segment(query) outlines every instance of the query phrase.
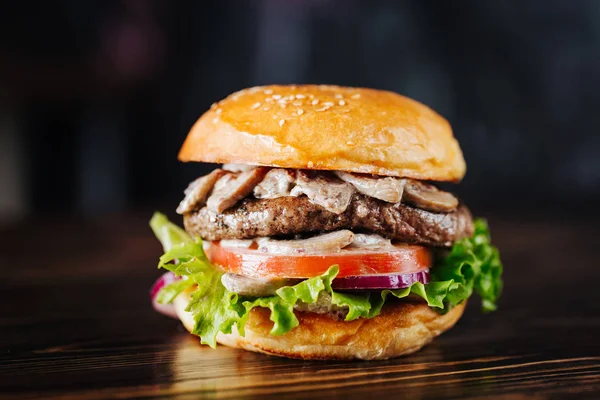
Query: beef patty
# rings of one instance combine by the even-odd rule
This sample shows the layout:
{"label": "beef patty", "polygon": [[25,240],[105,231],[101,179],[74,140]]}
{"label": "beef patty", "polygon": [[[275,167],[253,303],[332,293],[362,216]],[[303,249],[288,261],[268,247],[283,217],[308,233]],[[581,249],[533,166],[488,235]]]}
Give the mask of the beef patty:
{"label": "beef patty", "polygon": [[466,206],[461,204],[455,211],[447,213],[438,213],[427,211],[404,204],[393,204],[355,193],[347,210],[338,215],[310,202],[305,196],[297,197],[283,197],[272,199],[263,199],[247,198],[231,208],[221,213],[216,213],[205,207],[184,215],[185,228],[191,234],[207,240],[236,239],[247,239],[259,237],[315,233],[343,229],[348,229],[358,232],[371,232],[397,241],[435,246],[451,246],[456,240],[473,235],[473,226],[471,214]]}

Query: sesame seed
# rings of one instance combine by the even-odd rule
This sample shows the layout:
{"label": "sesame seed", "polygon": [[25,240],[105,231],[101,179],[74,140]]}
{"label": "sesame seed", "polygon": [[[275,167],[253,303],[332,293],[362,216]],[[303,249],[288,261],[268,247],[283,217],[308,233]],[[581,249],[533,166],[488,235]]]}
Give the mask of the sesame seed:
{"label": "sesame seed", "polygon": [[285,119],[281,119],[279,122],[279,126],[282,127],[284,125],[285,121]]}
{"label": "sesame seed", "polygon": [[302,109],[298,109],[297,112],[298,115],[302,115],[304,112],[304,110]]}
{"label": "sesame seed", "polygon": [[341,106],[344,106],[346,104],[344,100],[339,100],[338,104]]}
{"label": "sesame seed", "polygon": [[256,102],[256,104],[255,102],[251,108],[253,110],[259,108],[261,104],[260,102]]}
{"label": "sesame seed", "polygon": [[303,103],[300,101],[294,101],[292,104],[297,107],[301,106]]}
{"label": "sesame seed", "polygon": [[317,105],[319,103],[319,99],[315,99],[313,100],[312,100],[311,104],[313,105]]}
{"label": "sesame seed", "polygon": [[278,94],[276,94],[272,96],[272,98],[277,100],[281,99],[282,96]]}
{"label": "sesame seed", "polygon": [[334,103],[332,102],[327,102],[323,103],[325,105],[323,106],[330,107],[334,105]]}
{"label": "sesame seed", "polygon": [[280,102],[279,105],[282,109],[285,108],[286,108],[286,103],[282,102]]}
{"label": "sesame seed", "polygon": [[353,146],[354,144],[355,143],[351,141],[347,141],[346,144],[349,146]]}
{"label": "sesame seed", "polygon": [[336,93],[334,97],[338,99],[340,99],[344,97],[342,95],[338,93],[337,95]]}
{"label": "sesame seed", "polygon": [[211,107],[209,108],[213,109],[217,108],[218,104],[217,106],[217,103],[212,103]]}
{"label": "sesame seed", "polygon": [[353,99],[357,99],[360,98],[360,94],[358,93],[354,94],[350,97]]}
{"label": "sesame seed", "polygon": [[308,169],[309,168],[313,168],[314,167],[314,163],[311,161],[310,160],[307,164]]}
{"label": "sesame seed", "polygon": [[272,98],[268,97],[265,99],[265,102],[270,103],[274,102],[274,100]]}
{"label": "sesame seed", "polygon": [[222,113],[222,109],[220,108],[219,108],[215,111],[217,115],[220,115]]}
{"label": "sesame seed", "polygon": [[218,122],[219,118],[214,118],[212,121],[213,124],[216,124]]}
{"label": "sesame seed", "polygon": [[319,109],[314,110],[318,112],[319,112],[328,110],[330,107],[331,106],[326,106]]}
{"label": "sesame seed", "polygon": [[262,109],[265,111],[269,111],[270,109],[271,108],[267,106]]}
{"label": "sesame seed", "polygon": [[296,97],[298,99],[304,99],[305,97],[305,95],[301,94],[296,94],[295,98]]}
{"label": "sesame seed", "polygon": [[269,95],[270,95],[274,92],[273,91],[272,89],[266,89],[265,91],[264,89],[264,94]]}

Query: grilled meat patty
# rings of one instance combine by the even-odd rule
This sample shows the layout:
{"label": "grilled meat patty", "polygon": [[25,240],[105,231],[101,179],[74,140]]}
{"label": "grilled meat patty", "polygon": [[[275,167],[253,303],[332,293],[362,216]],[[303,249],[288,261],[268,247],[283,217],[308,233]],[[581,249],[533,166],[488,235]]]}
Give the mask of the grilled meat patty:
{"label": "grilled meat patty", "polygon": [[294,197],[289,196],[270,199],[247,198],[221,213],[215,213],[206,207],[184,214],[185,229],[191,234],[199,236],[207,240],[240,239],[317,233],[342,229],[348,229],[353,231],[374,233],[397,241],[434,246],[451,246],[456,240],[473,235],[473,226],[471,214],[466,206],[461,203],[454,212],[440,213],[428,211],[404,204],[392,204],[355,192],[345,212],[337,214],[311,202],[306,196]]}

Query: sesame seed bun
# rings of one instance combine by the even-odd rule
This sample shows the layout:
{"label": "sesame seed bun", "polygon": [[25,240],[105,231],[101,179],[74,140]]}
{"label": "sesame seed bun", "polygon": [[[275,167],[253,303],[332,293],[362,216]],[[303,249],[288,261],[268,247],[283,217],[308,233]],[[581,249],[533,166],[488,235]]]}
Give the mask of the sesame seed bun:
{"label": "sesame seed bun", "polygon": [[[370,319],[359,319],[349,322],[335,320],[326,315],[306,312],[295,312],[301,324],[284,335],[274,336],[269,334],[274,322],[269,320],[270,310],[263,308],[256,308],[252,310],[245,328],[245,336],[241,337],[234,328],[231,334],[218,333],[217,342],[226,346],[278,356],[303,359],[338,360],[360,359],[365,360],[389,359],[416,352],[439,335],[452,327],[463,314],[466,302],[451,309],[447,314],[441,315],[423,303],[397,302],[390,302],[385,304],[380,315]],[[193,315],[185,310],[189,300],[189,295],[181,293],[174,301],[177,314],[188,331],[192,331],[194,326]]]}
{"label": "sesame seed bun", "polygon": [[318,85],[277,86],[273,85],[242,90],[213,105],[193,126],[179,153],[179,160],[221,163],[236,163],[300,169],[336,170],[439,181],[460,181],[464,175],[466,168],[462,153],[449,124],[444,118],[423,104],[395,93],[371,89]]}

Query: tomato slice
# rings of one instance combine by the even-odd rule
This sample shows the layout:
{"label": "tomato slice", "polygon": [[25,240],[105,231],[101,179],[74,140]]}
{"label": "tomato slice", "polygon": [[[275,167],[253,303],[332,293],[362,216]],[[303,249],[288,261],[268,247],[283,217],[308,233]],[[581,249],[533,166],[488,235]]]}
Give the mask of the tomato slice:
{"label": "tomato slice", "polygon": [[382,274],[397,274],[417,272],[429,268],[431,264],[431,253],[426,247],[414,245],[395,245],[393,249],[387,250],[369,250],[361,249],[343,250],[339,253],[323,254],[281,255],[266,254],[257,250],[248,249],[226,248],[213,241],[207,252],[208,258],[226,272],[249,276],[265,278],[308,278],[320,275],[327,271],[329,267],[335,264],[339,265],[339,277]]}

